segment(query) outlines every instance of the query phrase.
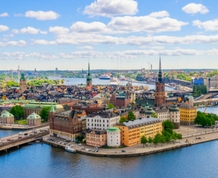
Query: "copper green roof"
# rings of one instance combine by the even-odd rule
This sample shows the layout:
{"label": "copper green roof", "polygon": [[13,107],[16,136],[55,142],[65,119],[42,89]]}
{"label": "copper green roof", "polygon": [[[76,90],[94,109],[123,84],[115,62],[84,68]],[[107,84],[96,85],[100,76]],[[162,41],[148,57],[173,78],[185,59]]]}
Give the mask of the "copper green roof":
{"label": "copper green roof", "polygon": [[55,110],[56,110],[54,105],[52,105],[50,111],[48,112],[55,112]]}
{"label": "copper green roof", "polygon": [[168,110],[171,112],[175,112],[179,111],[179,108],[175,105],[174,105]]}
{"label": "copper green roof", "polygon": [[23,72],[21,75],[20,81],[21,80],[26,80]]}
{"label": "copper green roof", "polygon": [[32,114],[27,117],[27,119],[41,119],[41,117],[37,114],[33,112]]}
{"label": "copper green roof", "polygon": [[3,110],[0,117],[14,117],[12,116],[14,115],[9,112],[5,110]]}
{"label": "copper green roof", "polygon": [[33,103],[29,103],[24,106],[24,108],[34,108],[32,109],[39,107],[46,107],[54,105],[56,109],[62,109],[63,107],[63,106],[54,102],[31,102]]}
{"label": "copper green roof", "polygon": [[149,107],[149,108],[146,109],[145,113],[146,115],[150,115],[156,112],[153,110],[153,109]]}
{"label": "copper green roof", "polygon": [[120,132],[120,129],[115,127],[109,127],[107,130],[107,132]]}

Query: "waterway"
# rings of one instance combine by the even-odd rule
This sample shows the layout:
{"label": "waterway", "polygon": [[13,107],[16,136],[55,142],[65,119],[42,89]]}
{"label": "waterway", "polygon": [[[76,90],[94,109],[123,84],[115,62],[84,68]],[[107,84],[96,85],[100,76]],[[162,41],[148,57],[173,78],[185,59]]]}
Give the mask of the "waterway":
{"label": "waterway", "polygon": [[[64,78],[65,82],[63,83],[66,85],[73,85],[86,84],[86,78]],[[102,80],[98,78],[93,78],[92,81],[93,85],[108,85],[110,84],[110,80]],[[138,82],[140,83],[134,82],[132,82],[132,85],[135,86],[148,86],[150,90],[151,89],[155,89],[155,85],[153,84],[149,84]],[[125,85],[129,82],[125,81],[120,81],[119,85]],[[173,88],[165,87],[165,88],[167,91],[174,90]]]}
{"label": "waterway", "polygon": [[[169,178],[216,178],[218,174],[218,140],[210,142],[161,153],[141,157],[123,158],[100,158],[77,154],[72,154],[64,151],[63,149],[51,146],[43,143],[39,143],[23,146],[23,148],[11,150],[6,154],[4,152],[0,154],[0,178],[58,178],[103,178],[101,177],[110,178],[118,177],[116,178]],[[15,130],[0,130],[0,138],[12,134],[19,132]],[[218,114],[218,107],[208,107],[206,112],[213,112]]]}

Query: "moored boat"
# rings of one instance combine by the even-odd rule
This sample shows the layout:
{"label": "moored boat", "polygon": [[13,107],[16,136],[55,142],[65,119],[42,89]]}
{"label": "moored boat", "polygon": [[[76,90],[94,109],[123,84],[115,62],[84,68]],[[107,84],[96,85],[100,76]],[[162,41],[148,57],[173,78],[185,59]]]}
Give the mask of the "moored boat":
{"label": "moored boat", "polygon": [[68,152],[72,153],[76,153],[76,150],[72,147],[74,146],[71,146],[67,145],[66,147],[65,145],[65,150]]}

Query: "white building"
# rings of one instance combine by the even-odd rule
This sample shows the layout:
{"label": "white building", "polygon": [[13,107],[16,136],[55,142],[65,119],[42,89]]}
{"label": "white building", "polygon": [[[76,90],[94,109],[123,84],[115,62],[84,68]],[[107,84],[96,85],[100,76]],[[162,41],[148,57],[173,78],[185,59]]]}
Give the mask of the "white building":
{"label": "white building", "polygon": [[178,129],[180,126],[180,112],[179,108],[175,105],[173,105],[169,110],[170,115],[170,119],[173,123],[174,125],[174,129]]}
{"label": "white building", "polygon": [[112,112],[108,111],[102,111],[98,112],[87,115],[86,122],[86,128],[88,129],[92,129],[107,130],[107,128],[112,127],[118,123],[120,118],[119,114],[116,114]]}
{"label": "white building", "polygon": [[120,145],[120,129],[115,127],[111,127],[107,129],[107,146],[112,147],[119,147]]}

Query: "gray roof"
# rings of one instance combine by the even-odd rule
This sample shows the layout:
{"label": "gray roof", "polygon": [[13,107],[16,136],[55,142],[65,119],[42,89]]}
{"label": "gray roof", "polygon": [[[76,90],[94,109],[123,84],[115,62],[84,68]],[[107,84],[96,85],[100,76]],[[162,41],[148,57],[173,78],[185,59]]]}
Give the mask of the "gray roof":
{"label": "gray roof", "polygon": [[158,119],[156,118],[140,118],[142,119],[138,119],[133,121],[124,122],[121,124],[118,125],[123,126],[121,125],[126,126],[130,128],[138,127],[140,126],[152,124],[158,122],[162,122]]}

